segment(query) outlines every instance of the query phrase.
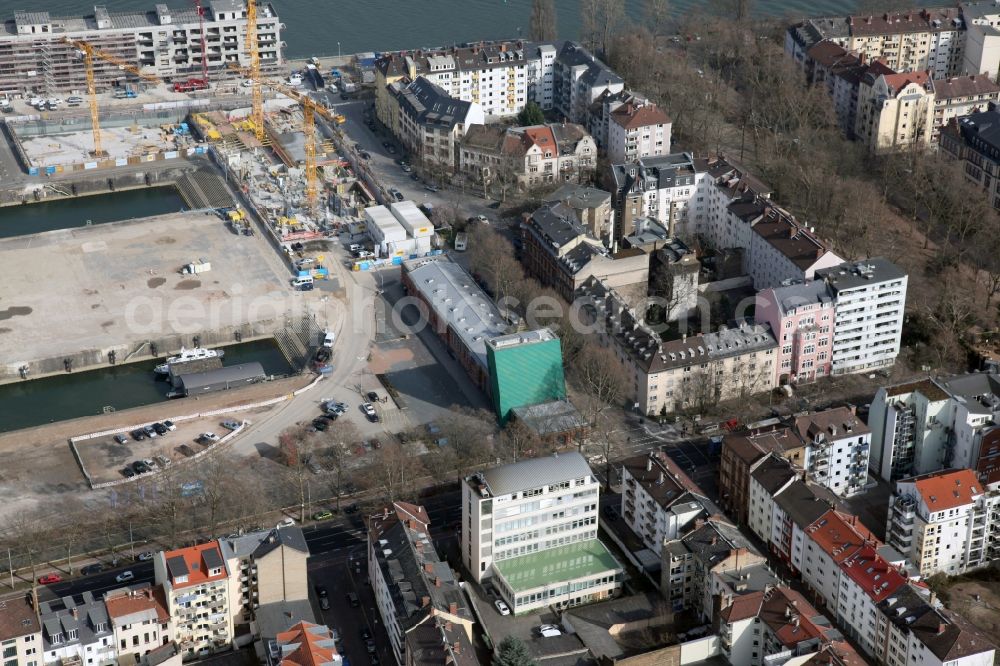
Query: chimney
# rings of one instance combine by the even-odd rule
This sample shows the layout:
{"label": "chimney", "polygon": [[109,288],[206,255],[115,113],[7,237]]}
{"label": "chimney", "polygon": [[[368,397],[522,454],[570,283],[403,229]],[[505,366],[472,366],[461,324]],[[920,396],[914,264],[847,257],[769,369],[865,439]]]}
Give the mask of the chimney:
{"label": "chimney", "polygon": [[714,546],[715,545],[717,544],[717,537],[713,535],[710,541],[710,544]]}
{"label": "chimney", "polygon": [[451,621],[447,621],[444,626],[445,627],[445,631],[449,632],[453,631],[452,630],[453,625],[452,625]]}
{"label": "chimney", "polygon": [[859,60],[860,64],[864,65],[866,63],[867,57],[865,53],[861,52],[859,55]]}
{"label": "chimney", "polygon": [[853,20],[853,16],[849,16],[848,19],[848,24],[852,26],[853,26],[854,21]]}
{"label": "chimney", "polygon": [[501,44],[501,49],[500,47],[501,52],[505,52],[507,51],[507,47],[506,43],[502,43],[504,44]]}
{"label": "chimney", "polygon": [[[449,613],[453,615],[458,613],[458,606],[457,602],[450,602],[449,605]],[[451,624],[449,621],[448,626],[450,630],[450,628]]]}
{"label": "chimney", "polygon": [[436,588],[440,588],[441,586],[441,581],[440,577],[435,577],[434,584]]}
{"label": "chimney", "polygon": [[661,485],[663,484],[665,479],[664,476],[663,472],[661,471],[658,478],[657,485]]}
{"label": "chimney", "polygon": [[936,601],[937,601],[937,597],[936,593],[932,591],[930,594],[929,599],[929,603],[932,608],[935,607]]}
{"label": "chimney", "polygon": [[455,653],[459,654],[461,653],[460,648],[460,644],[457,640],[453,643],[452,648]]}
{"label": "chimney", "polygon": [[428,596],[423,596],[421,602],[421,606],[423,607],[427,607],[429,606],[431,602],[431,598]]}
{"label": "chimney", "polygon": [[939,635],[943,634],[946,628],[947,624],[943,622],[939,622],[937,634]]}
{"label": "chimney", "polygon": [[424,571],[427,573],[433,573],[433,564],[429,562],[425,562],[424,565]]}
{"label": "chimney", "polygon": [[78,619],[78,610],[77,608],[73,608],[72,610],[71,608],[71,614],[73,618]]}

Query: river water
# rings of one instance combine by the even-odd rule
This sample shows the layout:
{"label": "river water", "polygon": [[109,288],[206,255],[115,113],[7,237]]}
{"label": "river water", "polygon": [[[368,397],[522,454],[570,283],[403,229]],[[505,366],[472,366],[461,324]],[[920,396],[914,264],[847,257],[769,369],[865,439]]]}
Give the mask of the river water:
{"label": "river water", "polygon": [[[158,362],[150,360],[102,369],[55,376],[0,386],[0,433],[79,417],[100,414],[108,407],[118,410],[146,405],[166,400],[169,383],[156,378],[153,369]],[[225,347],[224,365],[229,366],[245,362],[259,361],[267,374],[287,374],[292,369],[272,339],[268,339]],[[178,404],[179,411],[185,410]]]}
{"label": "river water", "polygon": [[[286,56],[294,58],[342,53],[351,53],[446,45],[482,39],[513,38],[528,32],[531,0],[270,0],[285,26]],[[757,14],[795,18],[814,15],[843,15],[858,5],[855,0],[751,0]],[[580,0],[556,0],[558,33],[565,39],[577,38]],[[32,10],[46,10],[57,16],[73,16],[93,12],[94,0],[41,0]],[[101,0],[110,11],[152,10],[156,0]],[[711,0],[671,0],[671,8],[677,15],[711,7]],[[638,16],[641,0],[625,0],[628,14]],[[190,6],[190,0],[164,0],[172,7]],[[12,18],[12,9],[2,9],[3,19]],[[925,0],[914,5],[949,4],[940,1],[933,3]]]}

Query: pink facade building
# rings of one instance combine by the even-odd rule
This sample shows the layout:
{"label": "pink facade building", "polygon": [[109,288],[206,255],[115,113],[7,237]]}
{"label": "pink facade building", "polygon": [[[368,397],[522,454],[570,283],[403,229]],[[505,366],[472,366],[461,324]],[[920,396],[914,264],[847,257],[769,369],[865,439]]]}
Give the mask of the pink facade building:
{"label": "pink facade building", "polygon": [[778,354],[775,364],[775,385],[811,382],[831,374],[832,366],[835,303],[826,283],[821,280],[762,290],[756,294],[755,322],[769,324],[778,342]]}

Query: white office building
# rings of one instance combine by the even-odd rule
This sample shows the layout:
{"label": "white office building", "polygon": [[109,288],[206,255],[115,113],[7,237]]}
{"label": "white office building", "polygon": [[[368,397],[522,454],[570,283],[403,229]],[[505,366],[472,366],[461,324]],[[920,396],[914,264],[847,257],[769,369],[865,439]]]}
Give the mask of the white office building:
{"label": "white office building", "polygon": [[466,478],[463,483],[462,555],[465,566],[478,582],[489,580],[516,614],[540,608],[554,607],[563,608],[605,599],[614,595],[621,587],[622,568],[608,550],[597,538],[597,529],[600,485],[582,455],[573,452],[531,459],[488,469]]}

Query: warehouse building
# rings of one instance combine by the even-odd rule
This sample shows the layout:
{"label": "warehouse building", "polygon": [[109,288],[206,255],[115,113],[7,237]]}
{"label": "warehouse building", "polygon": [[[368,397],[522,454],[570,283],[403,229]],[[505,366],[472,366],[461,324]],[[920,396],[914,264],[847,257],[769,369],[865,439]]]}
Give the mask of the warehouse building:
{"label": "warehouse building", "polygon": [[[92,14],[75,17],[56,17],[45,11],[15,11],[0,33],[0,94],[15,95],[84,91],[87,87],[85,67],[75,49],[62,40],[83,40],[105,52],[139,68],[142,72],[168,80],[202,76],[202,45],[200,19],[204,20],[207,63],[210,73],[221,73],[232,63],[249,66],[246,44],[246,8],[242,0],[203,0],[203,18],[191,2],[182,1],[177,9],[159,3],[149,11],[109,12],[105,6],[95,6]],[[282,64],[281,24],[273,7],[268,2],[257,5],[258,41],[262,71],[276,72]],[[95,85],[99,91],[123,82],[128,74],[115,64],[94,58]]]}
{"label": "warehouse building", "polygon": [[243,364],[211,370],[203,372],[177,376],[174,395],[179,396],[190,396],[231,389],[261,382],[265,380],[267,376],[260,362],[252,362]]}

